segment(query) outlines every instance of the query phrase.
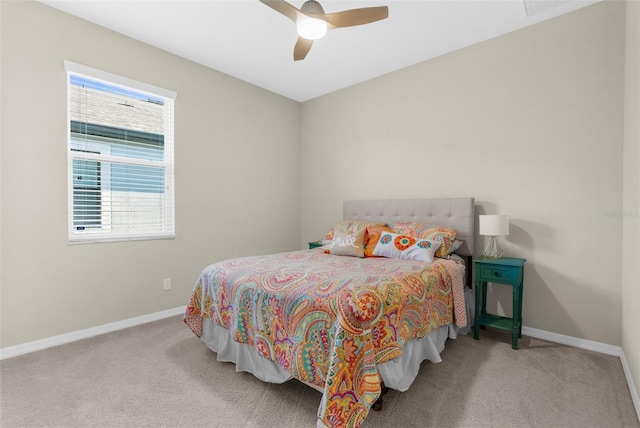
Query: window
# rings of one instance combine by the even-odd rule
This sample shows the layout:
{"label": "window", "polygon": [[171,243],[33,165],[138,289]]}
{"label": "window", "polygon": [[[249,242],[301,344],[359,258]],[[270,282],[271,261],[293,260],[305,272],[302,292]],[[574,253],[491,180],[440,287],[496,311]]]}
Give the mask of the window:
{"label": "window", "polygon": [[66,61],[68,77],[68,123],[69,127],[68,150],[69,215],[68,228],[69,242],[89,242],[140,239],[169,238],[175,235],[174,216],[173,106],[175,97],[174,92]]}

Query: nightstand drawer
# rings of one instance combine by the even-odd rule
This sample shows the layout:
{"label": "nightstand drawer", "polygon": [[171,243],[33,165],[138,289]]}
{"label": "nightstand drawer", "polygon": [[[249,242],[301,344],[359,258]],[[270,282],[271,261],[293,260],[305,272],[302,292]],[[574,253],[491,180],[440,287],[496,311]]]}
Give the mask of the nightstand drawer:
{"label": "nightstand drawer", "polygon": [[518,276],[520,271],[519,269],[515,269],[511,267],[504,266],[498,266],[494,265],[488,266],[480,265],[477,273],[479,281],[497,282],[506,281],[509,283],[519,280]]}

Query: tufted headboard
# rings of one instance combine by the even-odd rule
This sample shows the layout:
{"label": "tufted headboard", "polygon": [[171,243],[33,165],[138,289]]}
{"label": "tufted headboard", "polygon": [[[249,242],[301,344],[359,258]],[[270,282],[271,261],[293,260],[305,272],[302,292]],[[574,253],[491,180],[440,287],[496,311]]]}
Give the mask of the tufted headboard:
{"label": "tufted headboard", "polygon": [[360,220],[383,223],[392,225],[396,222],[414,221],[431,225],[446,226],[456,229],[458,233],[457,238],[463,241],[463,245],[455,253],[465,256],[473,257],[475,232],[474,227],[474,198],[437,198],[433,199],[362,200],[343,201],[343,220]]}

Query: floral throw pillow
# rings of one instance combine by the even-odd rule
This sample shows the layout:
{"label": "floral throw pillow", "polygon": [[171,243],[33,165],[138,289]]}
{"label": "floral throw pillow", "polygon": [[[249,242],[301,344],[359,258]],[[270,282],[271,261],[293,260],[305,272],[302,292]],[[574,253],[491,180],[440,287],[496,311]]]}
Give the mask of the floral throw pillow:
{"label": "floral throw pillow", "polygon": [[432,263],[434,258],[434,255],[440,246],[439,242],[416,238],[406,235],[402,235],[390,232],[382,232],[380,238],[373,251],[373,255],[391,258],[410,260],[417,260]]}

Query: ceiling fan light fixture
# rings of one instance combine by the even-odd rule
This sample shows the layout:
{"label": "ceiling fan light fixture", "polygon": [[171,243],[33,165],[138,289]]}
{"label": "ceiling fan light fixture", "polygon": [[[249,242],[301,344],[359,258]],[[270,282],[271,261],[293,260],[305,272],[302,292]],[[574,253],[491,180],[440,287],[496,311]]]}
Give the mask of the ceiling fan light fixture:
{"label": "ceiling fan light fixture", "polygon": [[[293,56],[294,61],[304,60],[315,41],[325,36],[328,31],[336,28],[357,26],[374,22],[388,18],[388,6],[369,7],[346,10],[326,14],[321,4],[314,0],[306,0],[299,9],[284,0],[260,0],[262,3],[288,18],[296,24],[298,36],[294,49]],[[543,1],[541,0],[524,0],[528,1]],[[570,0],[557,0],[561,2]]]}
{"label": "ceiling fan light fixture", "polygon": [[325,36],[328,30],[326,22],[322,20],[313,18],[307,18],[299,20],[296,24],[297,30],[299,36],[309,40],[316,40],[321,38]]}

